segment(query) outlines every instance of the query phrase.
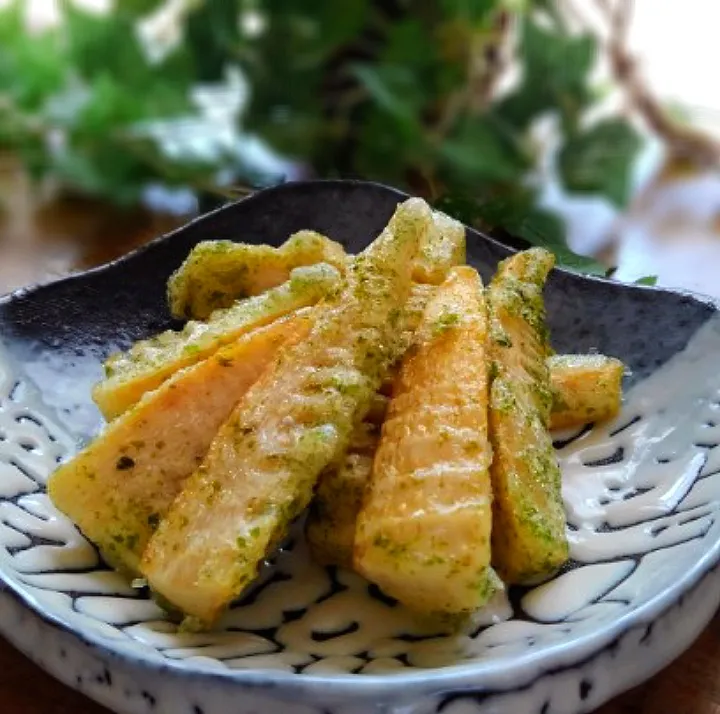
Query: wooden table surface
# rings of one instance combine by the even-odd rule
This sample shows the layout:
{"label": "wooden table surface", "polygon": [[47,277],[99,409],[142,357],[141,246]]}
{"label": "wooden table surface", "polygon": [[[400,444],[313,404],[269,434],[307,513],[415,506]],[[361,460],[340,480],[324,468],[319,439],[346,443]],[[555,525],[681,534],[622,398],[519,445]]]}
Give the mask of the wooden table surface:
{"label": "wooden table surface", "polygon": [[[0,215],[0,294],[25,284],[52,279],[70,271],[107,261],[173,226],[178,219],[157,217],[141,212],[121,213],[78,201],[42,203],[18,173],[0,160],[0,197],[5,209]],[[691,649],[670,666],[643,685],[616,698],[599,709],[597,714],[720,714],[720,616],[718,614]],[[0,637],[0,714],[108,714],[107,710],[52,679]]]}

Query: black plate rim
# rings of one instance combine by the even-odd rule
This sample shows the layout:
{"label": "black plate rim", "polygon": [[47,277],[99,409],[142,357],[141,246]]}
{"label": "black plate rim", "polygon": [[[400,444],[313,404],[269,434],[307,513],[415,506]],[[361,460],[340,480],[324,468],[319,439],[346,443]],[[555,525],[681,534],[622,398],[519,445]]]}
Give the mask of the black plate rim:
{"label": "black plate rim", "polygon": [[[47,281],[39,281],[16,289],[0,296],[0,305],[25,298],[60,285],[81,281],[87,277],[110,271],[141,258],[143,254],[160,244],[172,240],[177,235],[225,211],[232,210],[239,204],[286,191],[326,186],[330,189],[343,186],[367,187],[386,191],[393,194],[400,202],[411,196],[397,188],[379,182],[351,179],[319,179],[292,182],[288,182],[254,192],[235,201],[229,202],[211,211],[195,217],[177,228],[161,235],[117,258],[94,267]],[[689,298],[720,311],[720,300],[701,293],[685,289],[646,285],[618,281],[611,278],[581,273],[562,267],[555,267],[552,271],[564,274],[574,280],[587,281],[601,284],[612,290],[648,291],[658,293],[669,293]],[[510,255],[518,251],[499,240],[478,229],[465,225],[466,230],[471,235],[489,243]]]}

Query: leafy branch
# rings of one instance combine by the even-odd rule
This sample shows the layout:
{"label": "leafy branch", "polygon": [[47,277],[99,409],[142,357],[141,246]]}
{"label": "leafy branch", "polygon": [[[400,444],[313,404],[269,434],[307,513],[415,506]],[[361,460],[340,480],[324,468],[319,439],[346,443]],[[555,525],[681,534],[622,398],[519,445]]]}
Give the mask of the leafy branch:
{"label": "leafy branch", "polygon": [[[21,0],[16,0],[0,11],[0,145],[17,153],[35,177],[50,176],[61,186],[122,204],[137,202],[149,181],[188,186],[202,193],[222,191],[228,176],[239,184],[256,182],[259,168],[241,150],[250,135],[258,138],[275,153],[296,163],[306,175],[364,177],[393,184],[424,195],[465,220],[511,241],[545,245],[554,250],[563,264],[581,271],[603,273],[605,267],[568,250],[562,221],[539,205],[538,177],[546,151],[533,140],[536,125],[550,116],[556,119],[559,143],[551,168],[566,190],[603,196],[621,208],[627,201],[631,168],[641,142],[630,122],[618,116],[587,123],[598,99],[590,80],[601,41],[585,28],[576,33],[561,7],[550,0],[440,0],[345,0],[341,12],[332,0],[273,0],[187,0],[173,30],[185,41],[152,58],[138,38],[138,27],[164,10],[162,0],[122,0],[113,15],[97,16],[66,4],[63,26],[32,37],[24,33]],[[242,77],[249,90],[227,142],[205,155],[192,152],[201,135],[201,118],[191,96],[199,82],[216,84],[233,72]],[[625,53],[626,14],[607,0],[596,0],[612,30],[605,48],[612,56],[617,81],[632,88],[639,108],[649,104],[636,87],[636,69]],[[185,142],[167,141],[169,129],[178,126],[197,127],[197,135],[184,131]]]}

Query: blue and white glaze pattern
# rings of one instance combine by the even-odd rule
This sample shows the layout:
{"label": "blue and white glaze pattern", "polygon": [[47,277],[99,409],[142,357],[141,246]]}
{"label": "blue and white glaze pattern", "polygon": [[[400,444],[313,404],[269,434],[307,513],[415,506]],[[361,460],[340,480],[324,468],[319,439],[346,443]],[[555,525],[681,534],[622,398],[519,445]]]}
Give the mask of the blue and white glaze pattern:
{"label": "blue and white glaze pattern", "polygon": [[301,536],[296,534],[263,573],[260,583],[226,615],[217,633],[180,634],[145,594],[102,566],[95,551],[68,520],[54,510],[44,490],[44,481],[55,465],[78,447],[28,383],[17,379],[8,359],[0,355],[0,580],[0,631],[52,673],[119,712],[221,713],[279,712],[357,714],[371,711],[410,714],[571,714],[592,709],[610,696],[650,675],[689,645],[720,603],[720,575],[716,568],[720,544],[720,376],[716,355],[720,353],[720,320],[715,318],[699,331],[685,350],[630,391],[622,416],[613,423],[564,437],[558,442],[573,564],[557,578],[532,590],[500,595],[465,634],[443,638],[415,622],[402,608],[351,573],[320,568],[309,560]]}

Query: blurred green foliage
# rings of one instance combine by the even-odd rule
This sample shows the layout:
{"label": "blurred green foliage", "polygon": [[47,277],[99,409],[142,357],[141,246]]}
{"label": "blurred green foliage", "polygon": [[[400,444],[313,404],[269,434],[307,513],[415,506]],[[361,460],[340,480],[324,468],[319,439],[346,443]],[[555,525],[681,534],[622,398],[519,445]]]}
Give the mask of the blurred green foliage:
{"label": "blurred green foliage", "polygon": [[[421,193],[465,221],[553,249],[563,264],[588,272],[603,272],[602,266],[568,251],[561,219],[538,206],[540,150],[533,142],[531,129],[545,116],[557,117],[560,143],[553,165],[566,190],[604,196],[619,207],[627,200],[632,163],[641,144],[628,122],[617,117],[589,124],[585,120],[598,99],[590,80],[598,49],[595,37],[571,33],[551,0],[344,0],[342,6],[331,0],[189,0],[178,21],[183,40],[159,60],[151,59],[137,34],[138,21],[161,8],[156,0],[122,0],[111,15],[95,15],[66,3],[64,25],[30,36],[23,28],[23,3],[17,0],[0,12],[0,146],[16,151],[35,177],[52,176],[63,186],[121,204],[134,204],[149,180],[212,191],[225,169],[240,182],[247,181],[251,170],[232,152],[220,152],[210,160],[166,150],[157,134],[137,130],[151,122],[186,119],[198,114],[190,95],[197,82],[220,82],[233,67],[248,81],[249,97],[239,119],[241,132],[258,136],[275,151],[306,166],[311,175],[371,178]],[[497,81],[506,69],[509,45],[520,79],[511,90],[497,93]]]}

